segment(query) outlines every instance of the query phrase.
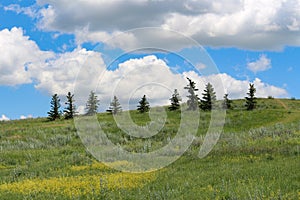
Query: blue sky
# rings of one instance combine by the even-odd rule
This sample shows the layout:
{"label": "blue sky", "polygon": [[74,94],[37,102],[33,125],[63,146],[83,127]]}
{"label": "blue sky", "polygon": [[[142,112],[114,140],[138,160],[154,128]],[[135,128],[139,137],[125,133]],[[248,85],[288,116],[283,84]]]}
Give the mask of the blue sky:
{"label": "blue sky", "polygon": [[[74,91],[79,111],[83,112],[86,93],[94,88],[98,89],[101,110],[105,110],[113,94],[112,90],[117,93],[123,104],[128,103],[128,97],[136,100],[142,93],[137,88],[141,86],[143,80],[150,83],[142,87],[152,99],[152,104],[166,104],[172,88],[184,86],[184,77],[189,76],[195,79],[200,90],[204,87],[205,82],[212,82],[221,97],[223,92],[215,77],[221,77],[225,90],[232,99],[244,97],[249,83],[254,82],[257,87],[257,96],[263,97],[272,96],[283,98],[300,98],[299,83],[300,68],[299,63],[300,47],[300,0],[280,1],[269,4],[264,1],[192,1],[184,0],[179,2],[163,1],[91,1],[35,0],[0,1],[0,44],[2,49],[0,57],[0,120],[33,117],[43,117],[47,115],[51,94],[58,93],[61,97],[63,106],[64,96],[69,91]],[[201,44],[208,54],[199,55],[199,51],[191,47],[191,41]],[[156,47],[167,50],[167,52],[143,51],[137,49]],[[193,74],[191,63],[203,72],[208,71],[212,74]],[[157,31],[153,29],[139,30],[144,27],[156,27]],[[210,70],[215,62],[218,72]],[[193,61],[188,64],[188,57]],[[184,97],[184,91],[180,92]],[[185,57],[179,56],[189,54]]]}

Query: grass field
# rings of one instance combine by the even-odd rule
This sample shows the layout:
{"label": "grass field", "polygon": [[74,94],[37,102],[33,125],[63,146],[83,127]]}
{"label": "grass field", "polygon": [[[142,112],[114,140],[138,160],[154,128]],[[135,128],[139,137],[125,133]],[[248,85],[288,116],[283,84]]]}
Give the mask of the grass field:
{"label": "grass field", "polygon": [[[123,173],[110,168],[99,162],[85,149],[77,133],[72,120],[62,120],[50,122],[43,118],[0,122],[0,199],[144,199],[300,199],[300,101],[284,99],[259,99],[257,109],[253,111],[245,111],[242,100],[234,100],[234,109],[227,112],[224,130],[217,144],[207,157],[201,159],[197,156],[209,123],[210,113],[201,113],[200,120],[201,126],[193,143],[180,159],[165,168],[150,173]],[[124,149],[134,152],[150,152],[160,148],[167,144],[170,138],[175,137],[180,121],[180,112],[168,112],[168,119],[160,133],[150,139],[137,139],[130,137],[118,129],[111,115],[104,113],[98,115],[99,122],[107,133],[110,140],[121,145]],[[131,111],[132,118],[138,125],[145,125],[149,120],[149,116]],[[118,166],[130,166],[131,163],[124,161],[117,161],[111,164]]]}

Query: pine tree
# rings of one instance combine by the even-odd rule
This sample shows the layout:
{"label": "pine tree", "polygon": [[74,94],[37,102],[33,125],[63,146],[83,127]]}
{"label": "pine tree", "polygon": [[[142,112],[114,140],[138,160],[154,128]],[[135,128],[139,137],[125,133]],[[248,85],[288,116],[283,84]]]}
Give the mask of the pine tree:
{"label": "pine tree", "polygon": [[180,107],[180,101],[182,101],[182,100],[177,90],[178,89],[175,89],[173,94],[171,98],[170,97],[171,105],[169,108],[170,111],[178,110]]}
{"label": "pine tree", "polygon": [[99,106],[99,101],[95,93],[96,92],[91,91],[87,102],[86,105],[86,115],[92,115],[96,114]]}
{"label": "pine tree", "polygon": [[209,111],[212,110],[214,103],[215,105],[216,99],[216,92],[215,94],[213,86],[209,83],[208,83],[205,88],[204,93],[202,93],[203,96],[200,102],[200,108],[205,111]]}
{"label": "pine tree", "polygon": [[228,98],[228,94],[225,94],[223,98],[225,99],[223,100],[222,105],[223,109],[230,109],[233,107],[231,105],[232,101]]}
{"label": "pine tree", "polygon": [[187,78],[189,82],[189,84],[183,89],[187,89],[189,94],[187,97],[188,97],[187,103],[188,107],[188,110],[196,110],[198,108],[199,104],[199,98],[197,94],[195,92],[199,90],[197,88],[196,90],[195,82],[193,81],[189,78]]}
{"label": "pine tree", "polygon": [[148,101],[147,100],[146,95],[142,96],[144,97],[139,101],[138,109],[137,110],[141,113],[148,112],[150,110],[150,106]]}
{"label": "pine tree", "polygon": [[49,112],[47,113],[48,115],[48,119],[52,121],[53,121],[60,118],[61,114],[59,110],[60,106],[60,100],[57,94],[54,94],[52,97],[50,104],[51,104],[51,108]]}
{"label": "pine tree", "polygon": [[73,119],[73,118],[76,113],[76,108],[74,104],[74,94],[71,94],[71,92],[68,92],[67,97],[66,95],[67,101],[64,103],[67,105],[64,110],[64,118],[67,119]]}
{"label": "pine tree", "polygon": [[114,97],[111,103],[110,102],[110,106],[108,110],[106,111],[114,115],[119,113],[122,112],[122,108],[120,103],[119,102],[118,98],[115,96]]}
{"label": "pine tree", "polygon": [[256,88],[253,86],[255,85],[250,83],[249,86],[249,92],[246,94],[249,96],[245,97],[246,101],[245,107],[246,105],[247,110],[251,110],[255,109],[257,101],[256,103],[255,91],[256,93]]}

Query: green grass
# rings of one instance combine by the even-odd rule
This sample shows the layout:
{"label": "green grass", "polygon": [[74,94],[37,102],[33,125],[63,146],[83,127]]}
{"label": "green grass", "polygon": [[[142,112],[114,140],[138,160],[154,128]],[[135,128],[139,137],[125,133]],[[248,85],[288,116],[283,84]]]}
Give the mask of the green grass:
{"label": "green grass", "polygon": [[[244,100],[237,100],[233,101],[234,109],[227,112],[224,130],[217,144],[207,157],[200,160],[197,156],[207,129],[210,116],[209,112],[201,112],[200,121],[201,127],[198,131],[196,140],[179,160],[162,169],[154,172],[143,174],[137,174],[120,173],[96,161],[83,145],[77,133],[72,120],[62,120],[50,122],[43,118],[0,122],[0,199],[144,199],[300,199],[300,101],[285,99],[258,99],[257,109],[253,111],[245,111]],[[130,137],[118,128],[112,116],[108,114],[99,114],[98,119],[101,126],[111,141],[120,145],[125,149],[132,152],[151,152],[164,146],[176,135],[180,121],[180,112],[167,112],[167,120],[158,134],[148,139]],[[150,120],[149,115],[130,111],[133,120],[137,125],[146,126]],[[34,181],[40,185],[33,185]]]}

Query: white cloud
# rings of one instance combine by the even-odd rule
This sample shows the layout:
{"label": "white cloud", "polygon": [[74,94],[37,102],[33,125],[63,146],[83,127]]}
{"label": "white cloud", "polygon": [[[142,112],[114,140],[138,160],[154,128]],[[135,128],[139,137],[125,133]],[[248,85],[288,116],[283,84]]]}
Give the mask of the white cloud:
{"label": "white cloud", "polygon": [[36,10],[32,7],[22,7],[18,4],[12,4],[8,6],[7,6],[4,7],[5,12],[6,11],[13,11],[17,13],[17,14],[24,13],[26,15],[31,16],[29,17],[33,17],[37,14],[37,10]]}
{"label": "white cloud", "polygon": [[1,48],[0,61],[0,85],[7,85],[11,86],[28,83],[32,83],[32,79],[31,69],[41,65],[44,63],[45,59],[54,55],[50,52],[41,51],[37,45],[34,41],[30,40],[28,36],[24,36],[22,29],[14,27],[10,30],[6,29],[0,31],[0,44]]}
{"label": "white cloud", "polygon": [[[249,84],[253,82],[255,86],[257,91],[256,96],[259,97],[265,98],[269,96],[280,97],[287,97],[288,94],[286,90],[266,83],[262,82],[263,81],[257,78],[253,80],[255,81],[239,80],[235,79],[229,75],[227,74],[218,74],[218,75],[214,75],[210,76],[207,78],[207,82],[215,82],[213,81],[215,77],[215,76],[219,76],[221,79],[223,83],[224,87],[230,95],[231,98],[237,99],[244,98],[249,89]],[[216,91],[220,91],[219,87],[221,86],[216,86]],[[223,94],[219,94],[219,98],[222,98],[220,97],[224,95]]]}
{"label": "white cloud", "polygon": [[99,96],[104,104],[108,105],[115,94],[123,105],[124,110],[129,108],[135,109],[138,101],[141,99],[144,94],[147,96],[152,106],[168,104],[168,100],[175,88],[181,89],[186,83],[182,74],[174,74],[166,63],[166,62],[152,55],[137,59],[130,59],[122,63],[120,63],[118,69],[111,71],[106,71],[99,80],[98,86]]}
{"label": "white cloud", "polygon": [[286,90],[282,88],[280,88],[270,85],[266,83],[263,83],[261,79],[256,78],[253,82],[255,86],[257,91],[256,95],[259,97],[264,97],[266,98],[267,96],[280,97],[288,97],[288,94]]}
{"label": "white cloud", "polygon": [[31,115],[26,115],[28,116],[22,115],[21,114],[20,119],[29,119],[34,117]]}
{"label": "white cloud", "polygon": [[201,69],[199,70],[204,69],[208,67],[206,65],[202,63],[199,63],[196,65],[197,69]]}
{"label": "white cloud", "polygon": [[[75,51],[58,54],[42,61],[39,61],[42,65],[31,64],[25,72],[30,74],[28,76],[28,81],[35,80],[35,87],[40,90],[45,91],[49,94],[57,93],[62,97],[62,101],[68,91],[75,92],[75,98],[79,113],[84,113],[84,107],[90,91],[95,90],[99,98],[101,110],[106,110],[113,96],[117,95],[124,109],[135,109],[138,101],[145,93],[149,99],[151,106],[169,104],[169,99],[176,87],[185,102],[186,100],[186,91],[182,88],[187,85],[186,77],[190,77],[196,81],[200,96],[207,82],[211,82],[215,88],[218,98],[222,99],[225,90],[229,93],[231,98],[243,98],[246,94],[249,85],[249,81],[237,80],[227,74],[217,74],[204,77],[199,75],[194,72],[185,72],[182,74],[174,74],[166,62],[153,55],[146,56],[138,59],[130,59],[118,65],[118,68],[113,71],[107,70],[101,53],[91,51],[78,47]],[[280,97],[288,95],[286,90],[264,83],[260,79],[255,79],[254,82],[257,89],[257,96],[264,97],[269,96]],[[43,55],[39,49],[36,51]],[[21,118],[26,118],[29,116],[21,116]],[[30,40],[29,44],[34,44]]]}
{"label": "white cloud", "polygon": [[[92,51],[88,51],[83,48],[78,48],[73,51],[59,54],[56,55],[56,57],[46,61],[44,66],[36,68],[32,72],[37,82],[35,86],[37,89],[45,91],[49,94],[53,94],[56,93],[60,95],[65,95],[69,91],[73,91],[75,86],[75,82],[83,88],[88,88],[88,90],[93,90],[97,83],[97,81],[102,72],[106,67],[100,53]],[[82,71],[81,68],[87,69]]]}
{"label": "white cloud", "polygon": [[[197,40],[200,44],[204,45],[220,47],[226,46],[250,49],[280,49],[287,45],[294,46],[300,46],[300,0],[278,0],[274,1],[258,0],[259,1],[246,0],[242,1],[238,0],[205,0],[201,1],[187,0],[177,1],[173,0],[161,1],[132,0],[126,1],[97,1],[91,0],[70,2],[63,0],[38,0],[37,4],[44,7],[39,12],[38,19],[40,28],[45,30],[58,31],[65,33],[76,33],[78,43],[86,41],[101,42],[105,42],[108,37],[116,35],[118,32],[141,27],[160,27],[173,30],[178,31]],[[134,45],[139,46],[147,44],[151,44],[150,41],[157,43],[163,43],[166,48],[172,46],[178,41],[177,38],[170,38],[166,41],[164,36],[149,33],[148,35],[138,34],[128,35],[115,43],[123,47],[127,45]],[[184,43],[181,44],[183,48]]]}
{"label": "white cloud", "polygon": [[265,71],[271,68],[272,67],[271,65],[271,61],[266,55],[262,54],[258,60],[254,62],[250,62],[247,64],[247,68],[253,72],[255,73],[261,71]]}
{"label": "white cloud", "polygon": [[254,83],[257,90],[256,96],[259,97],[265,98],[269,96],[280,97],[286,97],[289,95],[285,89],[274,86],[263,82],[257,78],[251,82],[247,80],[238,80],[229,75],[225,73],[217,74],[211,74],[213,75],[203,77],[203,76],[199,77],[195,72],[185,72],[184,75],[193,79],[196,83],[197,87],[199,90],[199,97],[201,97],[201,92],[205,89],[205,85],[209,82],[212,84],[216,92],[217,99],[222,99],[225,93],[229,94],[230,98],[235,99],[241,99],[245,97],[248,91],[250,83]]}
{"label": "white cloud", "polygon": [[[94,72],[87,77],[82,75],[81,80],[84,85],[85,86],[84,78],[88,78],[90,80],[90,86],[96,88],[96,92],[100,100],[101,109],[103,110],[107,109],[112,97],[116,95],[119,99],[124,109],[135,109],[137,104],[141,97],[145,94],[149,99],[151,106],[162,105],[169,105],[169,100],[175,88],[176,90],[177,88],[184,101],[186,101],[187,92],[183,89],[187,84],[186,76],[192,78],[196,83],[199,90],[199,98],[201,94],[208,82],[212,83],[217,94],[218,99],[222,99],[225,92],[229,92],[230,98],[237,99],[244,98],[248,90],[250,81],[246,80],[238,80],[225,73],[221,74],[215,74],[208,76],[200,76],[193,71],[185,72],[182,74],[174,74],[164,60],[160,59],[153,55],[149,55],[141,58],[130,59],[122,63],[120,63],[118,68],[113,71],[107,70],[101,71],[101,75]],[[276,97],[286,97],[287,93],[286,90],[263,82],[259,79],[255,79],[253,82],[257,90],[256,96],[261,97],[273,96]],[[91,88],[89,87],[83,87],[81,83],[78,83],[75,93],[81,114],[84,110],[84,106]],[[87,66],[80,70],[85,73],[85,68],[88,70]]]}
{"label": "white cloud", "polygon": [[10,119],[6,116],[3,114],[2,115],[0,118],[0,121],[9,121]]}
{"label": "white cloud", "polygon": [[[243,81],[237,80],[226,74],[221,74],[202,77],[193,72],[186,72],[182,74],[174,74],[166,62],[153,55],[146,56],[138,59],[131,59],[119,64],[119,68],[113,71],[107,70],[101,53],[87,50],[83,48],[79,47],[70,52],[57,54],[41,51],[35,43],[25,36],[22,29],[18,28],[13,28],[10,30],[5,29],[0,32],[0,43],[4,50],[0,57],[0,84],[5,85],[15,85],[34,82],[36,88],[51,94],[57,93],[63,98],[68,91],[75,92],[75,96],[78,109],[82,112],[89,93],[92,90],[96,91],[99,97],[102,109],[106,110],[113,95],[117,95],[126,110],[126,105],[135,106],[144,93],[149,97],[152,106],[169,104],[168,100],[176,87],[185,100],[186,92],[182,88],[187,84],[186,75],[196,80],[200,92],[204,90],[205,83],[210,82],[214,85],[219,98],[222,98],[225,89],[227,89],[231,98],[243,98],[248,88],[249,81]],[[257,88],[257,95],[264,97],[270,95],[275,97],[286,95],[286,90],[264,83],[257,78],[254,82]],[[219,84],[221,79],[224,84]]]}
{"label": "white cloud", "polygon": [[85,107],[82,103],[81,105],[77,107],[76,111],[79,115],[87,113],[86,112]]}

